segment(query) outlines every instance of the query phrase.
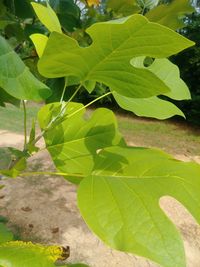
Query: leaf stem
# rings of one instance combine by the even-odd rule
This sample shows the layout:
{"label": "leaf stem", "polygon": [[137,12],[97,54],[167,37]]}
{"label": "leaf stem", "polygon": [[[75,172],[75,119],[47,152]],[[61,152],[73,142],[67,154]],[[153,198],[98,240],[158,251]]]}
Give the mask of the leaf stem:
{"label": "leaf stem", "polygon": [[27,143],[27,116],[26,105],[25,100],[22,100],[23,105],[24,119],[24,149],[26,149]]}
{"label": "leaf stem", "polygon": [[67,79],[65,77],[65,81],[64,86],[60,100],[61,103],[63,100],[66,89],[67,85]]}
{"label": "leaf stem", "polygon": [[82,86],[82,84],[80,84],[72,95],[69,99],[66,104],[67,104],[71,101],[73,100],[73,99],[76,95]]}
{"label": "leaf stem", "polygon": [[113,93],[111,92],[109,92],[99,97],[88,103],[88,104],[77,110],[71,114],[66,117],[69,118],[73,116],[82,110],[88,107],[94,103],[107,96]]}

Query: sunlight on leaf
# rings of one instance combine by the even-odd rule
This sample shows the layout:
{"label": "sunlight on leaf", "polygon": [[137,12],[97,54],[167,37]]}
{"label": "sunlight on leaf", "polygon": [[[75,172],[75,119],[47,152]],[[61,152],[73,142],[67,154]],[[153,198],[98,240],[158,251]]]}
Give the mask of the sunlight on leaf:
{"label": "sunlight on leaf", "polygon": [[32,34],[30,37],[30,38],[32,41],[36,49],[38,56],[40,57],[42,56],[48,40],[48,37],[46,35],[42,34]]}
{"label": "sunlight on leaf", "polygon": [[130,61],[133,57],[144,56],[150,56],[156,58],[160,58],[167,57],[193,45],[194,43],[165,27],[154,23],[150,23],[146,18],[140,15],[134,15],[123,19],[102,23],[97,23],[88,28],[87,32],[94,41],[89,47],[83,48],[78,45],[77,41],[65,35],[54,32],[50,35],[46,48],[43,55],[39,61],[38,67],[41,74],[50,78],[72,76],[77,78],[83,84],[89,80],[103,83],[108,86],[111,90],[128,97],[132,97],[143,98],[164,93],[169,90],[161,80],[148,70],[135,68],[130,65]]}
{"label": "sunlight on leaf", "polygon": [[177,229],[164,213],[159,206],[159,199],[163,196],[169,196],[173,197],[183,204],[191,213],[198,222],[200,222],[199,206],[200,200],[200,166],[194,162],[186,163],[175,160],[170,156],[158,150],[139,148],[130,148],[112,147],[100,152],[96,158],[93,173],[81,181],[78,192],[78,204],[82,215],[88,225],[105,243],[114,248],[122,251],[131,252],[141,256],[146,257],[158,263],[164,267],[185,267],[185,259],[183,243]]}
{"label": "sunlight on leaf", "polygon": [[56,14],[49,4],[47,2],[47,6],[45,7],[44,5],[33,2],[31,3],[34,10],[39,19],[46,27],[50,32],[55,31],[61,33],[62,33],[61,26]]}

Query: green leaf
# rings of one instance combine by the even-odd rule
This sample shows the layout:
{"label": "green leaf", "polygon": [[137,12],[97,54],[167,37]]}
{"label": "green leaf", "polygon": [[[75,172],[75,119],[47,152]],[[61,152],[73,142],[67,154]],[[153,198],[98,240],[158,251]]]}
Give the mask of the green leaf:
{"label": "green leaf", "polygon": [[[157,97],[146,98],[142,99],[143,98],[137,99],[125,97],[114,92],[113,94],[118,104],[124,109],[131,111],[139,116],[151,117],[159,119],[165,119],[171,117],[175,115],[179,115],[185,117],[181,110],[177,108],[174,104],[166,100],[163,100]],[[166,59],[156,59],[147,69],[154,73],[157,77],[163,81],[170,91],[169,93],[165,93],[164,95],[173,99],[178,100],[190,99],[190,93],[187,86],[184,82],[180,77],[180,73],[178,67]],[[143,64],[143,58],[139,58],[138,59],[134,59],[130,62],[136,67],[145,68]]]}
{"label": "green leaf", "polygon": [[88,225],[105,243],[114,248],[123,251],[132,253],[149,258],[164,267],[186,267],[183,243],[177,229],[160,208],[159,203],[160,198],[164,196],[169,196],[173,197],[183,204],[200,224],[199,202],[200,204],[200,166],[195,163],[186,163],[175,160],[168,155],[160,151],[151,149],[139,148],[131,148],[113,147],[104,150],[98,154],[92,174],[81,181],[78,192],[78,204],[82,215]]}
{"label": "green leaf", "polygon": [[183,113],[180,109],[170,102],[161,99],[157,97],[152,97],[143,99],[129,98],[118,94],[114,92],[113,95],[120,107],[126,110],[130,111],[134,113],[138,116],[155,118],[158,119],[163,120],[174,116],[177,115],[184,117],[185,117]]}
{"label": "green leaf", "polygon": [[48,104],[48,103],[59,102],[61,98],[65,84],[65,79],[63,78],[57,78],[55,79],[48,79],[46,83],[49,88],[51,89],[52,93],[50,97],[48,98],[47,98],[45,102]]}
{"label": "green leaf", "polygon": [[138,4],[144,9],[151,9],[158,5],[158,4],[160,0],[137,0]]}
{"label": "green leaf", "polygon": [[5,15],[6,13],[6,8],[4,4],[3,0],[0,0],[0,17]]}
{"label": "green leaf", "polygon": [[139,13],[141,9],[140,8],[137,4],[136,0],[117,0],[119,1],[113,0],[108,0],[107,3],[107,8],[112,10],[117,14],[124,16],[126,16],[131,15],[135,13]]}
{"label": "green leaf", "polygon": [[34,13],[30,3],[30,0],[5,0],[4,2],[8,9],[16,16],[24,19],[27,18],[32,18],[34,15]]}
{"label": "green leaf", "polygon": [[24,41],[25,37],[24,35],[24,31],[20,23],[12,23],[8,25],[7,25],[4,30],[5,34],[5,36],[9,39],[13,37],[16,38],[17,41],[20,42]]}
{"label": "green leaf", "polygon": [[191,4],[189,0],[172,0],[172,2],[168,4],[163,4],[158,6],[147,13],[146,16],[149,20],[166,26],[174,30],[176,30],[184,27],[185,25],[183,21],[183,18],[188,14],[192,13],[196,10],[191,6]]}
{"label": "green leaf", "polygon": [[30,155],[36,152],[38,152],[39,148],[34,144],[34,142],[36,138],[36,123],[34,119],[32,122],[32,125],[30,133],[28,142],[26,146],[27,150]]}
{"label": "green leaf", "polygon": [[26,167],[26,160],[27,154],[22,151],[19,150],[11,147],[4,147],[0,148],[0,174],[1,174],[14,178],[18,176],[20,172],[24,170]]}
{"label": "green leaf", "polygon": [[30,37],[30,38],[32,41],[36,49],[38,56],[41,57],[43,53],[47,43],[48,39],[48,37],[46,35],[37,33],[36,34],[32,34]]}
{"label": "green leaf", "polygon": [[50,32],[55,31],[61,33],[62,33],[61,27],[60,23],[56,14],[47,1],[47,5],[46,7],[41,4],[36,3],[32,2],[32,6],[39,19],[46,27]]}
{"label": "green leaf", "polygon": [[[63,122],[58,122],[56,127],[54,126],[52,130],[48,130],[44,136],[47,148],[51,155],[56,167],[60,172],[68,174],[77,174],[77,179],[73,178],[69,180],[75,183],[79,183],[81,178],[91,172],[94,162],[94,158],[98,150],[108,146],[122,144],[124,143],[120,134],[117,129],[117,123],[113,113],[110,110],[101,108],[96,110],[88,120],[83,117],[85,112],[83,105],[75,103],[69,103],[63,115],[65,118]],[[38,117],[41,129],[44,129],[54,117],[52,116],[57,116],[61,107],[60,103],[48,104],[40,110],[38,114]],[[82,111],[76,112],[81,109]]]}
{"label": "green leaf", "polygon": [[135,97],[139,98],[148,97],[164,93],[168,91],[164,83],[151,72],[145,69],[138,69],[130,65],[130,61],[133,57],[144,56],[148,56],[161,58],[169,56],[178,52],[194,44],[185,38],[167,28],[157,24],[148,22],[146,18],[140,15],[135,15],[119,20],[103,23],[98,23],[91,26],[87,31],[93,40],[92,46],[81,48],[75,40],[67,36],[53,32],[50,37],[43,55],[39,62],[39,70],[42,75],[50,78],[72,76],[77,77],[82,84],[88,81],[95,81],[106,84],[111,90],[128,97]]}
{"label": "green leaf", "polygon": [[18,99],[32,100],[36,101],[40,101],[46,98],[50,95],[50,91],[48,87],[35,78],[24,64],[17,54],[13,51],[4,38],[0,36],[0,86],[9,94],[14,97]]}
{"label": "green leaf", "polygon": [[0,223],[0,244],[3,243],[10,241],[11,241],[15,238],[14,237],[12,233],[6,226],[4,223]]}
{"label": "green leaf", "polygon": [[0,106],[5,107],[5,103],[9,103],[17,107],[21,106],[20,105],[20,100],[15,98],[14,97],[10,95],[5,91],[1,88],[0,89]]}
{"label": "green leaf", "polygon": [[31,242],[25,243],[27,242],[17,241],[11,241],[13,242],[9,242],[2,244],[0,244],[0,264],[1,266],[24,267],[36,267],[40,266],[45,267],[55,267],[54,262],[58,259],[62,258],[62,248],[57,246],[44,246],[37,244],[32,244]]}

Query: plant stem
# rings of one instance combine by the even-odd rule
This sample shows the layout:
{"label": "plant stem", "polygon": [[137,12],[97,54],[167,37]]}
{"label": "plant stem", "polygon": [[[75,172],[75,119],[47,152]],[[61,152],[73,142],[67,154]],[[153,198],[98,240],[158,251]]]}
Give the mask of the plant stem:
{"label": "plant stem", "polygon": [[80,89],[82,85],[83,84],[80,84],[72,95],[69,99],[66,104],[70,102],[71,100],[72,102],[72,100],[76,95]]}
{"label": "plant stem", "polygon": [[66,118],[69,118],[73,116],[82,110],[88,107],[94,103],[107,96],[113,93],[111,92],[109,92],[95,99],[86,105],[81,108],[77,110],[73,113],[67,116],[69,117]]}
{"label": "plant stem", "polygon": [[67,79],[65,77],[65,81],[64,86],[60,100],[61,103],[63,100],[66,89],[67,85]]}
{"label": "plant stem", "polygon": [[24,149],[26,149],[27,141],[27,116],[26,105],[25,100],[22,100],[23,105],[24,119]]}

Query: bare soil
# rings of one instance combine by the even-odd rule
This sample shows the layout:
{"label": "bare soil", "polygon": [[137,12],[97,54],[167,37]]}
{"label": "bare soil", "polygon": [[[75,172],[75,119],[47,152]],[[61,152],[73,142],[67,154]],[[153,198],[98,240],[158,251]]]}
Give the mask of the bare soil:
{"label": "bare soil", "polygon": [[[128,254],[112,250],[101,242],[97,237],[92,234],[84,222],[79,213],[76,203],[76,187],[61,178],[44,176],[42,177],[29,177],[25,178],[9,179],[0,182],[6,186],[0,192],[0,214],[9,218],[9,227],[24,240],[30,240],[34,242],[42,242],[48,244],[60,244],[65,246],[69,245],[71,252],[69,262],[82,262],[86,263],[92,267],[156,267],[157,265],[145,259]],[[200,228],[189,213],[175,200],[168,197],[163,197],[160,202],[161,206],[173,221],[183,236],[187,259],[187,267],[200,267]],[[8,132],[0,131],[0,146],[16,145],[20,146],[23,142],[23,136]],[[43,152],[38,154],[37,158],[33,158],[31,164],[35,170],[39,169],[42,165],[48,170],[50,163],[50,159],[47,153]],[[176,157],[183,160],[194,160],[199,161],[199,156],[195,155],[191,158],[180,154]]]}

